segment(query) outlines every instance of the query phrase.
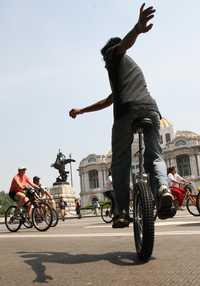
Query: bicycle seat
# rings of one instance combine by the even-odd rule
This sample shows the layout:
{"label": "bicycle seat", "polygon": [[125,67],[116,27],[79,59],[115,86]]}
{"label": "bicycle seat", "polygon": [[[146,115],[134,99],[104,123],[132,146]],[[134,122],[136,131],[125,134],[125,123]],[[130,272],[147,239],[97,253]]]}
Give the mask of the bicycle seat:
{"label": "bicycle seat", "polygon": [[134,121],[133,124],[133,126],[135,133],[138,129],[143,128],[141,129],[147,128],[153,126],[153,123],[151,118],[143,117],[145,118],[140,118]]}

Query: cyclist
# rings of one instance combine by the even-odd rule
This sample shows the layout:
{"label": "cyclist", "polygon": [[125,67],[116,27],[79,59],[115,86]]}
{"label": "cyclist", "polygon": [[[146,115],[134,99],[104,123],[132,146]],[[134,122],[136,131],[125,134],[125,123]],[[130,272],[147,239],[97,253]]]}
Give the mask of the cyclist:
{"label": "cyclist", "polygon": [[162,220],[173,216],[172,209],[173,197],[168,187],[167,171],[165,163],[161,156],[160,137],[159,131],[160,125],[160,114],[155,100],[151,97],[147,88],[144,76],[140,68],[125,52],[133,46],[138,36],[151,30],[153,24],[148,23],[154,16],[155,10],[152,6],[145,9],[145,4],[143,4],[140,9],[139,17],[138,21],[132,30],[122,39],[118,38],[111,38],[101,50],[110,81],[112,92],[108,97],[91,105],[81,109],[72,109],[68,114],[73,118],[80,114],[100,110],[109,106],[113,103],[114,107],[114,122],[112,132],[112,173],[113,185],[116,201],[116,206],[113,221],[113,228],[129,227],[129,191],[130,177],[131,155],[131,144],[133,140],[133,129],[134,121],[144,117],[152,118],[153,126],[144,131],[145,154],[144,152],[144,164],[145,170],[149,173],[152,192],[158,200],[158,215]]}
{"label": "cyclist", "polygon": [[50,205],[51,203],[52,208],[56,209],[56,205],[52,195],[45,187],[43,187],[40,181],[40,177],[36,176],[34,176],[33,179],[33,183],[37,185],[39,187],[39,191],[42,197],[47,198],[45,199],[49,200]]}
{"label": "cyclist", "polygon": [[179,206],[179,210],[184,210],[183,206],[184,196],[186,192],[186,191],[182,186],[182,185],[189,184],[190,182],[184,178],[177,174],[175,166],[174,166],[167,168],[168,177],[169,181],[169,185],[171,189],[172,194],[177,197],[178,202]]}
{"label": "cyclist", "polygon": [[38,189],[38,186],[31,181],[25,173],[26,173],[27,168],[22,166],[18,168],[18,172],[14,177],[12,180],[9,192],[9,196],[16,202],[17,202],[18,207],[25,205],[27,204],[29,217],[31,217],[31,205],[29,201],[29,199],[26,195],[25,190],[26,187],[30,186],[34,188]]}

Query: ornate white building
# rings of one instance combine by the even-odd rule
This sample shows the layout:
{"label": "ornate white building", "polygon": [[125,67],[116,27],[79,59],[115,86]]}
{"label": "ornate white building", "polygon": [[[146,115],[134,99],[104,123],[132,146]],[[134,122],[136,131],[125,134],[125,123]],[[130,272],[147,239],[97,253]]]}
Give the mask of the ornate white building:
{"label": "ornate white building", "polygon": [[81,200],[81,206],[85,206],[89,204],[94,200],[97,199],[100,201],[104,200],[104,197],[103,192],[105,191],[106,187],[106,182],[108,174],[108,171],[110,167],[112,155],[110,151],[107,155],[101,155],[91,154],[81,161],[79,166],[80,186],[81,190],[80,194]]}
{"label": "ornate white building", "polygon": [[[166,162],[167,167],[174,166],[176,167],[177,171],[180,175],[192,180],[196,186],[200,184],[200,135],[190,131],[176,131],[171,123],[167,119],[162,119],[160,132],[161,138],[161,146],[163,150],[163,156]],[[101,201],[105,199],[103,193],[106,189],[106,181],[111,163],[112,153],[108,151],[108,154],[104,155],[91,154],[81,161],[79,166],[80,184],[81,191],[80,194],[82,206],[85,206],[89,204],[95,199]],[[132,163],[132,171],[137,173],[138,167],[138,139],[135,134],[133,145],[132,143],[132,154],[133,158]]]}

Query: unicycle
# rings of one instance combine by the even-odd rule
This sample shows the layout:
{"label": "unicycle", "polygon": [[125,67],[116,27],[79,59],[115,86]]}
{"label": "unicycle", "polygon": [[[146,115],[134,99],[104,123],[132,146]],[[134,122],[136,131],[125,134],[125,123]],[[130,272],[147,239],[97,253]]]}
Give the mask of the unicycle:
{"label": "unicycle", "polygon": [[153,124],[151,118],[144,118],[135,122],[134,123],[134,133],[138,133],[139,145],[139,171],[137,175],[132,173],[133,187],[133,224],[134,238],[136,250],[138,256],[140,260],[147,261],[151,257],[153,249],[154,243],[154,207],[153,198],[148,181],[148,176],[144,173],[143,164],[143,132],[144,128],[150,128]]}

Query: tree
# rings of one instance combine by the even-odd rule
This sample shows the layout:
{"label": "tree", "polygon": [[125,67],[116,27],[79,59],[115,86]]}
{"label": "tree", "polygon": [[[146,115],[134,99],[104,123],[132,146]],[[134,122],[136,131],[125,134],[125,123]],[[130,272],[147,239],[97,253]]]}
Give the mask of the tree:
{"label": "tree", "polygon": [[4,215],[5,212],[8,207],[13,204],[13,202],[9,196],[8,194],[3,191],[1,191],[0,194],[0,215]]}

